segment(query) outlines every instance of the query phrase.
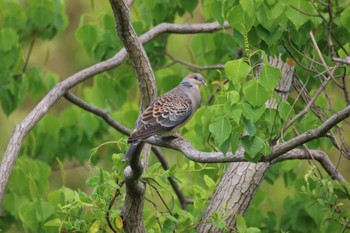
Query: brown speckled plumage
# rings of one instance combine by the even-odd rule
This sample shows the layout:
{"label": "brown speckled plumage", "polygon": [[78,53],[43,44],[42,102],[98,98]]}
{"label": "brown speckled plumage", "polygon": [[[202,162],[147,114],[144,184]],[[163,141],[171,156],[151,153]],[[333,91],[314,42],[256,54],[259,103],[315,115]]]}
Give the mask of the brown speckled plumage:
{"label": "brown speckled plumage", "polygon": [[[175,88],[159,97],[144,111],[138,121],[137,128],[130,136],[128,140],[129,143],[136,143],[143,139],[147,138],[153,135],[172,135],[190,119],[199,106],[200,100],[200,93],[198,85],[206,85],[203,76],[197,73],[187,75],[180,84]],[[124,157],[125,160],[129,156],[134,145],[131,145],[129,150]]]}

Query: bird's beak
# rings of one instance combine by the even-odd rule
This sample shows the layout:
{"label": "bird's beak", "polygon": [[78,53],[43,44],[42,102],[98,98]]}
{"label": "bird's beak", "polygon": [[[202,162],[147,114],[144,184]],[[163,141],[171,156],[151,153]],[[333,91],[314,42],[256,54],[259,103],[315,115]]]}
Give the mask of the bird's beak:
{"label": "bird's beak", "polygon": [[204,80],[202,81],[200,82],[205,86],[207,86],[207,84]]}

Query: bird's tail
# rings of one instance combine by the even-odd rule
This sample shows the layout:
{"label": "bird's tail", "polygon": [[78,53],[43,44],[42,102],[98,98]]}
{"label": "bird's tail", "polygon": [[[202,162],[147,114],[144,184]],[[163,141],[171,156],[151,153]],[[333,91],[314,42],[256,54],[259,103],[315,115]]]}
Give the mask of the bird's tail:
{"label": "bird's tail", "polygon": [[141,143],[141,141],[138,141],[131,143],[129,148],[126,152],[122,160],[122,161],[126,161],[128,160],[137,153],[141,153],[142,148],[144,143]]}

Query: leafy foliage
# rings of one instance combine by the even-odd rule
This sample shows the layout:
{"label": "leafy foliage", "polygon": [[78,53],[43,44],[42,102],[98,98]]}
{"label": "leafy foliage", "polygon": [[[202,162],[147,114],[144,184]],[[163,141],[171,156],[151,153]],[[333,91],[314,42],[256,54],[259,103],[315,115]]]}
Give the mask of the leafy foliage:
{"label": "leafy foliage", "polygon": [[[199,18],[209,22],[216,20],[223,25],[226,20],[234,29],[209,34],[197,34],[190,37],[163,35],[144,46],[157,78],[158,89],[161,94],[173,87],[190,71],[166,56],[166,52],[201,66],[224,64],[224,70],[208,70],[203,72],[210,87],[202,92],[202,106],[181,132],[196,148],[203,150],[236,151],[239,144],[244,147],[246,160],[255,161],[270,153],[276,139],[288,140],[298,132],[304,132],[320,125],[322,121],[310,112],[297,120],[294,128],[281,132],[286,123],[306,106],[294,92],[284,101],[274,92],[282,73],[268,63],[268,56],[278,55],[294,67],[298,61],[297,75],[311,94],[315,93],[322,80],[308,69],[301,67],[311,67],[319,74],[325,74],[323,66],[309,60],[307,56],[314,58],[316,52],[308,35],[312,30],[327,62],[332,64],[327,47],[327,24],[319,17],[309,16],[319,14],[328,17],[328,7],[313,1],[299,0],[276,1],[272,0],[193,0],[135,1],[132,10],[133,24],[138,36],[162,22],[181,22]],[[58,107],[45,116],[25,140],[21,154],[11,175],[2,205],[3,211],[0,223],[0,230],[14,232],[111,232],[111,227],[119,231],[123,228],[120,210],[125,190],[121,183],[125,164],[120,160],[127,147],[125,137],[95,116],[78,108],[59,103]],[[0,0],[0,102],[3,113],[9,117],[23,118],[17,110],[26,111],[46,94],[56,83],[66,78],[59,72],[62,67],[58,62],[56,72],[47,65],[53,55],[39,49],[46,43],[65,45],[53,51],[59,55],[62,47],[71,47],[65,65],[76,64],[72,70],[112,58],[123,46],[115,31],[114,21],[108,3],[92,1],[34,0]],[[289,161],[272,167],[265,178],[264,187],[259,190],[246,216],[237,215],[236,229],[240,232],[347,232],[349,224],[349,183],[341,183],[319,175],[313,167],[308,170],[299,162]],[[195,232],[208,202],[226,168],[226,164],[197,164],[167,150],[167,159],[173,165],[165,171],[157,161],[151,160],[149,168],[142,178],[147,183],[146,206],[144,212],[145,224],[148,232]],[[98,75],[89,83],[77,87],[74,91],[86,101],[108,111],[114,118],[129,128],[133,128],[138,115],[137,81],[129,63],[125,62],[116,69]],[[334,17],[332,24],[332,38],[336,38],[335,52],[341,59],[349,55],[350,9],[348,0],[337,0],[330,3]],[[315,100],[321,110],[334,108],[323,113],[327,116],[347,105],[333,85]],[[92,166],[91,173],[80,190],[69,182],[76,175],[64,166],[77,162],[79,166]],[[169,182],[169,176],[177,182],[187,197],[194,201],[187,211],[181,208]],[[223,219],[226,213],[215,212],[207,221],[226,231],[230,230]],[[325,138],[306,144],[310,148],[321,148],[329,152],[330,144]],[[336,78],[349,75],[348,67],[335,72]],[[220,88],[213,102],[205,101],[215,90],[217,84]],[[79,22],[75,22],[72,14],[82,13]],[[278,104],[275,109],[265,103],[269,100]],[[111,226],[105,220],[108,212]],[[67,40],[62,39],[62,35],[69,35]],[[59,172],[61,182],[55,179]]]}

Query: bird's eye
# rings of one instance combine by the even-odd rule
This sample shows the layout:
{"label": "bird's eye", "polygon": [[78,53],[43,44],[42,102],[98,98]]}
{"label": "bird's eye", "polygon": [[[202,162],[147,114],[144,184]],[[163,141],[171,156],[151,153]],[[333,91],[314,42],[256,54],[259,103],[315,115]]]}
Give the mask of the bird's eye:
{"label": "bird's eye", "polygon": [[194,79],[197,80],[199,78],[196,76],[194,76]]}

